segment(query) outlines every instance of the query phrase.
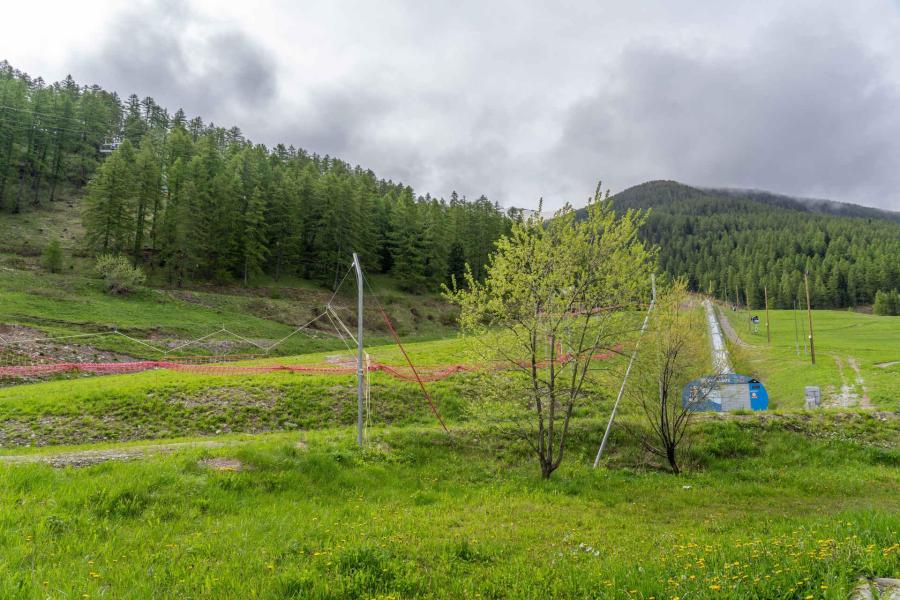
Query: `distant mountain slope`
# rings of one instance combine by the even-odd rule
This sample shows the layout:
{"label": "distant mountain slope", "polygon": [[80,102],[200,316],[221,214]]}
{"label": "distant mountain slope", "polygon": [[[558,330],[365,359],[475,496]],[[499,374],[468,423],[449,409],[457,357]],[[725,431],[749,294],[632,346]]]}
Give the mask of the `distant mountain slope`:
{"label": "distant mountain slope", "polygon": [[[712,205],[719,205],[724,200],[734,200],[732,207],[741,210],[758,210],[760,204],[770,207],[835,216],[879,219],[900,222],[900,212],[891,211],[831,200],[793,197],[761,190],[694,187],[673,181],[655,180],[629,188],[615,195],[618,206],[637,207],[645,208],[651,206],[660,207],[661,203],[673,200],[697,200],[704,197],[712,201]],[[753,203],[752,207],[744,203]]]}
{"label": "distant mountain slope", "polygon": [[802,273],[809,271],[814,306],[837,308],[874,302],[875,293],[900,288],[900,213],[829,201],[800,199],[759,191],[702,189],[671,181],[652,181],[627,189],[611,198],[613,206],[620,210],[632,208],[653,209],[642,233],[646,240],[660,246],[660,267],[670,276],[685,276],[693,289],[711,292],[721,298],[748,300],[752,306],[761,306],[767,286],[771,305],[786,308],[805,298],[802,293]]}
{"label": "distant mountain slope", "polygon": [[900,212],[890,211],[843,202],[824,199],[802,198],[782,195],[760,190],[724,189],[709,188],[704,191],[715,195],[741,198],[766,204],[791,209],[828,215],[865,218],[874,218],[900,222]]}

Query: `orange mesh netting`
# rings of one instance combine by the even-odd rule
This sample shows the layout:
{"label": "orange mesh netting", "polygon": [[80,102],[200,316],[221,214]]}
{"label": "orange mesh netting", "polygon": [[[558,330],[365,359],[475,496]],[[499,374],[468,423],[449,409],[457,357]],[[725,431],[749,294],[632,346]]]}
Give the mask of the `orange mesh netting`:
{"label": "orange mesh netting", "polygon": [[[220,364],[227,361],[244,360],[264,357],[264,355],[232,355],[228,356],[209,356],[121,362],[47,362],[36,364],[10,365],[0,366],[0,377],[13,378],[31,378],[63,373],[126,374],[156,369],[166,369],[180,372],[213,375],[252,375],[279,372],[302,374],[343,375],[356,374],[356,365],[306,364],[274,364],[250,365]],[[409,381],[435,382],[459,373],[481,370],[485,367],[462,364],[418,367],[391,365],[373,361],[368,367],[368,372],[382,372],[398,379]],[[608,359],[613,353],[603,353],[592,356],[596,360]],[[571,356],[563,355],[556,360],[559,365],[570,361]],[[546,366],[549,362],[545,361],[540,366]]]}

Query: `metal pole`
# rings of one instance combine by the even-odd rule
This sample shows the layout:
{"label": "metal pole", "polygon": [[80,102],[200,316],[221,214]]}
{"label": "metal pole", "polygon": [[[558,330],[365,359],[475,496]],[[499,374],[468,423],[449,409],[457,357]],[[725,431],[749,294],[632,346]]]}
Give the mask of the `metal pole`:
{"label": "metal pole", "polygon": [[593,464],[593,468],[597,468],[601,459],[606,443],[608,439],[618,406],[622,398],[627,380],[637,353],[639,342],[648,324],[650,314],[655,304],[656,296],[655,275],[651,275],[652,296],[650,305],[644,319],[637,342],[631,356],[615,403],[611,413],[609,421]]}
{"label": "metal pole", "polygon": [[361,267],[357,253],[353,252],[353,263],[356,273],[358,291],[357,332],[357,377],[358,407],[357,432],[357,444],[362,447],[363,441],[364,411],[364,365],[363,336],[363,276]]}
{"label": "metal pole", "polygon": [[767,286],[764,286],[765,304],[766,318],[766,322],[767,342],[771,343],[769,311],[768,297],[767,290]]}
{"label": "metal pole", "polygon": [[809,326],[809,344],[811,360],[811,364],[815,365],[815,355],[813,333],[813,323],[811,309],[810,295],[808,281],[808,271],[804,275],[804,280],[807,303]]}

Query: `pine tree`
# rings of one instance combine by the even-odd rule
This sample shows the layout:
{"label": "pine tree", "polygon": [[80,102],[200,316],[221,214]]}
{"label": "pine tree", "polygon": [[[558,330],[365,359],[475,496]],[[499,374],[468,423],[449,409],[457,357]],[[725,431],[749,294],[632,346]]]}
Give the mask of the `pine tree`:
{"label": "pine tree", "polygon": [[97,254],[118,253],[126,253],[133,250],[135,194],[136,187],[133,169],[134,155],[130,142],[125,141],[103,164],[89,185],[85,201],[84,222],[87,234],[87,246]]}
{"label": "pine tree", "polygon": [[243,281],[246,286],[250,277],[261,273],[261,269],[267,254],[267,242],[265,234],[265,213],[266,203],[261,189],[257,186],[251,195],[245,212],[243,216],[242,246],[243,258]]}

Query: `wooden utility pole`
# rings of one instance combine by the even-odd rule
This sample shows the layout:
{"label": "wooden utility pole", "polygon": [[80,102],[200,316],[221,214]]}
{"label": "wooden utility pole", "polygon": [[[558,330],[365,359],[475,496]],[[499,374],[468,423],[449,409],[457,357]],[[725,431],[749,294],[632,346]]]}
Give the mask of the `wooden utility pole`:
{"label": "wooden utility pole", "polygon": [[813,332],[813,321],[812,317],[809,287],[808,280],[808,271],[804,275],[804,281],[807,304],[809,327],[809,344],[811,360],[811,364],[815,365],[815,356]]}
{"label": "wooden utility pole", "polygon": [[752,333],[752,311],[750,299],[749,288],[748,286],[745,290],[745,299],[747,312],[748,324],[748,333]]}
{"label": "wooden utility pole", "polygon": [[766,322],[767,342],[771,343],[770,329],[769,312],[768,299],[767,290],[767,286],[764,286],[765,307],[766,317]]}

